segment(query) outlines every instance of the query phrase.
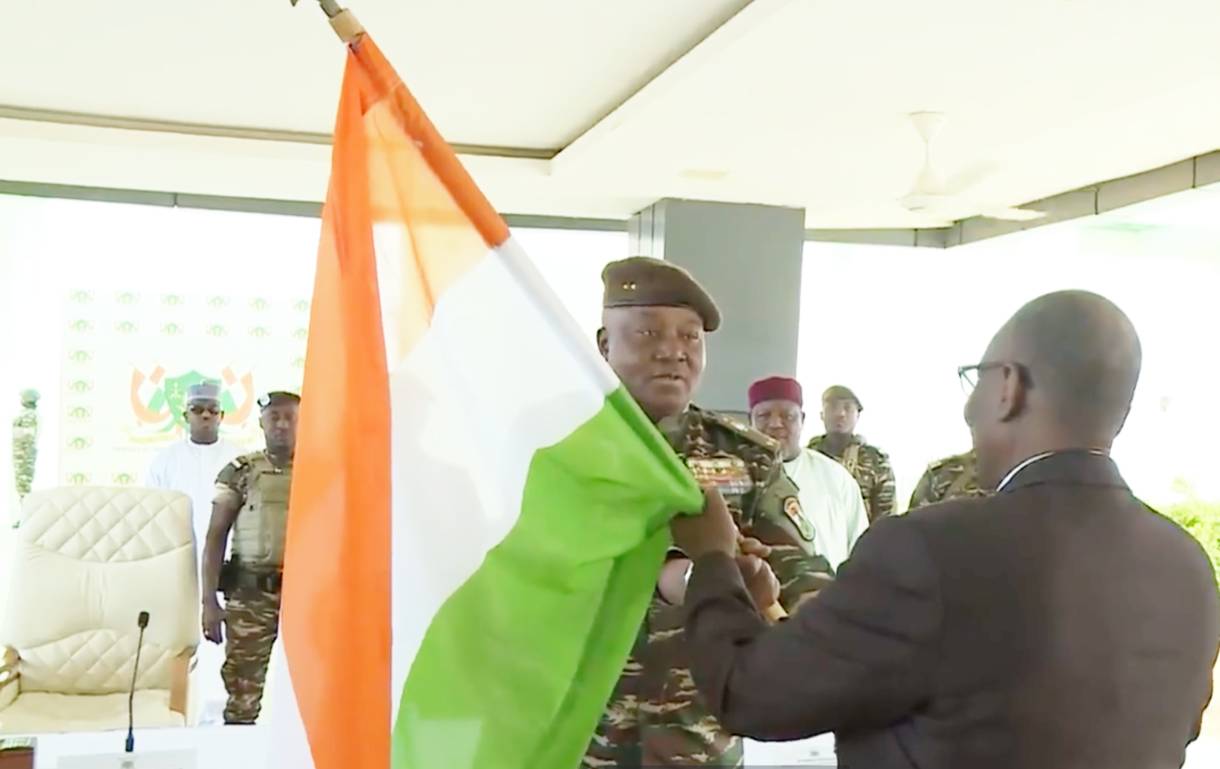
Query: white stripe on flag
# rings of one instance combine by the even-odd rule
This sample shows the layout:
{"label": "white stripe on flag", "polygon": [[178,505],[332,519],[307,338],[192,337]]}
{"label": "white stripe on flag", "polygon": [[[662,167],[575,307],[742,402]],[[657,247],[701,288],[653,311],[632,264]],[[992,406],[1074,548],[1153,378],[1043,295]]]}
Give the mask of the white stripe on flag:
{"label": "white stripe on flag", "polygon": [[[617,382],[593,352],[594,330],[575,340],[574,325],[518,246],[510,239],[449,288],[438,302],[430,330],[391,375],[393,514],[393,685],[395,718],[402,686],[425,633],[440,606],[480,567],[487,552],[501,542],[518,519],[528,468],[537,450],[562,440],[599,411]],[[385,312],[385,326],[392,325],[392,314]],[[574,356],[573,345],[584,345]]]}

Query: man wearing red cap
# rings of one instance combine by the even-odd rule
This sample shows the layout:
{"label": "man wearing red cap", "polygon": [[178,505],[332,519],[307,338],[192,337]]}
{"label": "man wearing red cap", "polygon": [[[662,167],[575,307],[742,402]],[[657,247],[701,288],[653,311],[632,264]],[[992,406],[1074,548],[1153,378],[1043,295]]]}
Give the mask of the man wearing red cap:
{"label": "man wearing red cap", "polygon": [[860,489],[854,478],[842,465],[820,453],[802,446],[801,439],[804,426],[803,393],[800,383],[795,379],[776,376],[757,381],[749,387],[748,396],[751,420],[754,428],[780,442],[785,472],[797,485],[801,513],[810,526],[814,551],[825,557],[836,570],[847,558],[856,541],[868,526],[868,519]]}

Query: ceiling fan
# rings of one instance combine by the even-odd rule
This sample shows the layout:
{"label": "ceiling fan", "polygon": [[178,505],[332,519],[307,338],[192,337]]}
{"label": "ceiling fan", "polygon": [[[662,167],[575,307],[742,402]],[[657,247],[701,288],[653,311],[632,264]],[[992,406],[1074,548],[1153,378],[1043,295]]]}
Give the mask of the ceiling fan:
{"label": "ceiling fan", "polygon": [[[1016,207],[998,206],[971,199],[968,194],[969,188],[975,184],[981,175],[977,170],[960,175],[951,180],[946,179],[933,157],[933,141],[945,123],[945,115],[935,112],[915,112],[908,116],[924,143],[924,164],[915,179],[911,190],[897,202],[909,211],[937,215],[950,210],[959,210],[964,207],[978,211],[977,215],[989,218],[1011,221],[1029,221],[1046,216],[1044,212]],[[951,215],[944,218],[955,218]]]}

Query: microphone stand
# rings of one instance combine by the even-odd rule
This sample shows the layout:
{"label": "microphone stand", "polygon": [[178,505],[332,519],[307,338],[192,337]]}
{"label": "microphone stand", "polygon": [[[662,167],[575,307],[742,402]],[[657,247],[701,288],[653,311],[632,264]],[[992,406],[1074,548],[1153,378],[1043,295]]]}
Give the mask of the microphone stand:
{"label": "microphone stand", "polygon": [[141,611],[138,616],[139,633],[136,654],[133,667],[132,680],[129,692],[128,710],[129,714],[129,727],[126,739],[125,752],[131,754],[134,750],[134,696],[136,688],[138,669],[144,634],[149,621],[149,612]]}

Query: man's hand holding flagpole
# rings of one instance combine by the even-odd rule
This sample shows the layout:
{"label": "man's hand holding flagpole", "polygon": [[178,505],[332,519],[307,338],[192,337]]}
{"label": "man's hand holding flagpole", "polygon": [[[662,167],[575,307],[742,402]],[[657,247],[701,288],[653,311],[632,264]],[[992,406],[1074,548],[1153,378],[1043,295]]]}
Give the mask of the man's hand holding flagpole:
{"label": "man's hand holding flagpole", "polygon": [[777,579],[764,558],[770,554],[770,547],[755,539],[742,537],[720,492],[715,488],[704,488],[705,502],[703,511],[696,515],[679,515],[672,520],[671,527],[675,544],[693,562],[705,555],[722,553],[736,560],[747,587],[766,618],[772,622],[788,616],[778,602],[780,587]]}

